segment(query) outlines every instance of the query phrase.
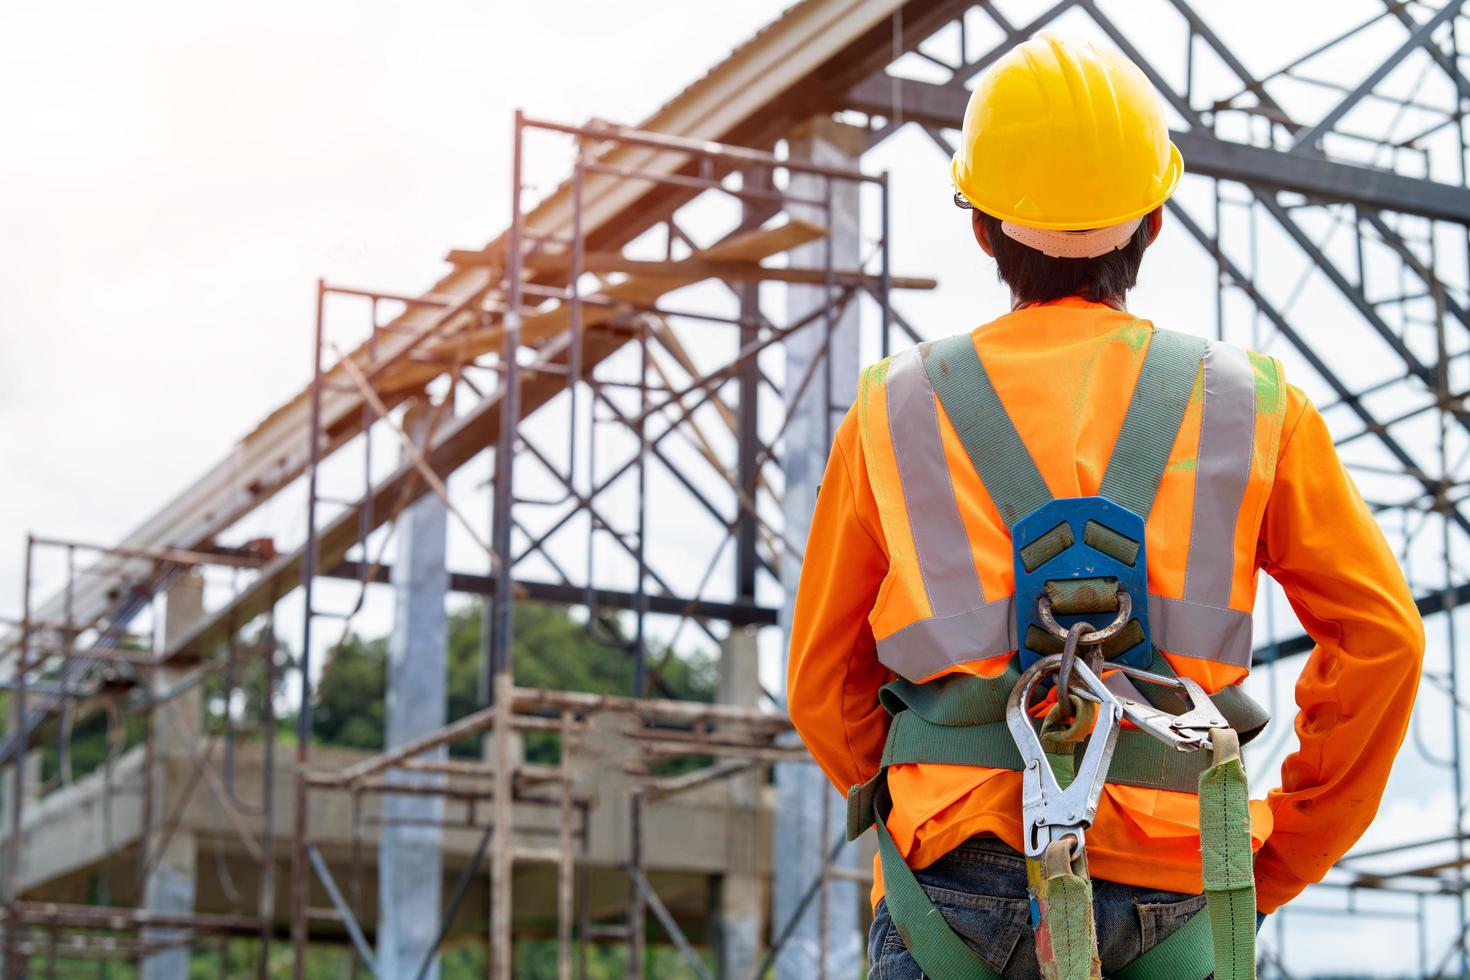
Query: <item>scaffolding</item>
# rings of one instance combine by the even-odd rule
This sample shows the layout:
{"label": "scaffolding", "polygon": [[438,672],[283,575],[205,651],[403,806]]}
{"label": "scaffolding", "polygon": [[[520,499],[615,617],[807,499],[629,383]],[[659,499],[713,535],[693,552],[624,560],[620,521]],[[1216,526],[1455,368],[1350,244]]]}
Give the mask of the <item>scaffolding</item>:
{"label": "scaffolding", "polygon": [[[554,936],[560,977],[579,975],[589,943],[626,945],[630,975],[641,975],[650,934],[675,947],[694,976],[711,976],[694,932],[716,903],[672,900],[660,851],[685,800],[739,784],[702,812],[755,844],[769,879],[771,806],[760,788],[772,767],[815,775],[774,693],[750,686],[738,704],[676,701],[663,681],[666,658],[688,635],[752,661],[743,630],[773,630],[802,555],[803,457],[825,448],[849,398],[833,347],[870,361],[923,339],[894,295],[936,284],[890,273],[889,177],[864,171],[860,157],[914,128],[947,156],[974,77],[1016,42],[1050,25],[1093,35],[1134,59],[1166,98],[1192,175],[1168,213],[1207,256],[1213,335],[1278,355],[1317,402],[1404,565],[1433,629],[1413,747],[1448,774],[1450,810],[1414,839],[1356,851],[1266,930],[1262,976],[1289,975],[1288,923],[1299,916],[1373,916],[1414,926],[1418,976],[1467,973],[1466,804],[1456,612],[1466,599],[1470,261],[1460,3],[1373,3],[1268,74],[1256,74],[1188,0],[1061,0],[1051,4],[805,0],[636,129],[515,117],[510,229],[483,249],[450,252],[451,274],[422,296],[318,284],[311,386],[273,415],[223,464],[117,547],[29,537],[20,614],[5,647],[10,730],[5,742],[4,959],[6,977],[110,959],[155,972],[169,957],[218,948],[220,975],[304,970],[309,946],[326,942],[351,951],[353,971],[382,976],[372,943],[368,845],[392,823],[384,797],[433,797],[452,887],[419,978],[447,942],[482,943],[492,977],[511,977],[518,937]],[[323,672],[392,571],[393,524],[416,499],[440,499],[461,549],[448,589],[484,603],[482,706],[436,731],[376,753],[348,753],[314,744],[311,714]],[[632,665],[627,696],[516,687],[511,654],[514,604],[523,598],[575,607],[607,653]],[[865,878],[837,838],[805,879],[783,878],[753,972],[764,977],[808,928],[822,964],[850,937],[829,935],[829,915]],[[1278,626],[1280,595],[1263,596],[1254,684],[1277,706],[1308,640]],[[855,143],[840,164],[793,152],[813,120]],[[529,140],[563,156],[570,176],[545,194],[525,174]],[[105,755],[93,772],[74,773],[73,733],[100,716]],[[213,910],[170,894],[168,868],[203,882],[209,853]],[[555,739],[556,764],[525,762],[521,740],[532,731]],[[1278,765],[1289,730],[1250,749],[1255,772]],[[470,738],[484,741],[475,761],[435,754]],[[278,497],[306,521],[260,517]],[[79,841],[75,854],[49,853],[60,827]],[[1449,730],[1437,751],[1421,730],[1432,723]],[[1184,42],[1159,54],[1160,24]],[[294,738],[280,730],[285,704],[296,713]],[[290,678],[289,697],[258,696]]]}
{"label": "scaffolding", "polygon": [[[870,256],[856,268],[837,268],[831,246],[817,246],[820,265],[761,265],[762,260],[822,241],[838,184],[871,187],[886,214],[886,178],[742,148],[611,127],[567,126],[517,117],[515,170],[528,131],[571,137],[575,149],[571,236],[555,236],[523,227],[518,182],[507,249],[456,258],[489,271],[467,296],[415,298],[320,283],[305,476],[307,523],[301,548],[282,556],[265,540],[244,551],[96,549],[105,560],[133,561],[126,601],[86,625],[67,617],[55,630],[67,647],[42,642],[45,623],[24,598],[14,695],[29,736],[43,717],[108,686],[151,719],[211,675],[225,686],[213,696],[228,705],[246,683],[237,636],[262,618],[268,690],[278,669],[273,617],[277,601],[299,587],[304,603],[297,663],[293,805],[283,814],[276,805],[274,700],[258,726],[261,784],[252,810],[214,770],[215,738],[234,759],[235,717],[188,757],[191,781],[172,813],[145,805],[142,823],[156,859],[197,781],[205,784],[261,873],[254,916],[166,915],[19,900],[28,766],[16,765],[6,879],[17,927],[6,931],[10,965],[103,956],[142,962],[168,948],[196,946],[210,935],[257,937],[254,971],[265,977],[278,933],[274,846],[291,854],[285,907],[295,975],[302,975],[309,939],[346,940],[368,973],[381,976],[363,924],[363,829],[389,822],[366,803],[375,796],[427,795],[449,803],[443,824],[479,838],[442,914],[441,944],[485,865],[491,882],[487,943],[494,976],[511,976],[513,869],[525,863],[555,868],[558,972],[570,978],[582,941],[621,941],[640,975],[649,912],[698,976],[708,972],[644,867],[645,813],[660,802],[721,780],[754,779],[775,763],[809,764],[783,715],[769,708],[659,699],[661,662],[649,662],[644,620],[658,615],[724,640],[711,626],[773,625],[777,611],[756,604],[755,577],[799,556],[770,514],[779,504],[776,445],[792,419],[759,410],[760,389],[798,401],[809,395],[827,407],[824,442],[845,406],[833,400],[831,368],[820,355],[785,393],[762,371],[761,360],[797,331],[818,332],[829,345],[843,312],[864,296],[884,323],[890,288],[932,288],[933,281],[888,276],[886,222]],[[487,600],[486,707],[409,743],[332,771],[312,749],[311,713],[323,621],[342,623],[329,650],[348,637],[368,586],[385,580],[383,529],[424,493],[436,495],[489,564],[487,575],[455,575],[453,585]],[[608,656],[628,656],[634,665],[633,697],[515,688],[510,653],[512,607],[523,597],[579,604],[608,639]],[[657,260],[588,251],[580,231],[585,181],[616,185],[638,181],[731,198],[739,208],[733,227],[720,241],[700,249],[670,213]],[[608,718],[598,737],[624,739],[628,751],[606,761],[626,775],[626,923],[594,922],[575,902],[594,801],[579,791],[573,762],[588,730]],[[647,559],[648,508],[614,514],[603,509],[621,481],[636,481],[640,502],[655,465],[672,475],[722,539],[693,589],[675,589]],[[165,642],[140,639],[126,655],[109,649],[152,600],[205,563],[251,571],[213,616],[197,618]],[[495,456],[489,541],[451,499],[445,479],[488,445],[516,447]],[[326,309],[333,296],[367,301],[368,336],[354,352],[329,351]],[[785,324],[761,312],[754,299],[760,282],[796,283],[822,295],[811,311]],[[346,796],[352,837],[344,860],[315,838],[312,815],[322,794]],[[672,175],[599,162],[611,145],[689,157],[697,173]],[[348,455],[356,445],[358,495],[329,495],[319,485],[320,446]],[[712,278],[727,284],[736,310],[657,304],[663,295]],[[584,575],[569,574],[547,541],[583,515]],[[516,738],[523,732],[552,732],[562,760],[554,767],[517,762]],[[426,758],[434,749],[478,735],[488,736],[489,756],[480,763]],[[554,482],[559,496],[539,499],[514,491],[518,456]],[[314,595],[321,580],[356,582],[358,595],[346,611],[320,609]],[[727,334],[731,355],[710,369],[697,362],[712,342],[680,339],[687,326]],[[557,445],[527,420],[556,397],[568,404]],[[374,431],[399,446],[404,463],[385,477],[376,477]],[[617,549],[636,563],[630,587],[618,588],[599,549]],[[418,439],[403,424],[402,406],[432,400],[436,406]],[[382,322],[385,303],[428,308],[422,326]],[[669,447],[678,439],[709,468],[723,499]],[[555,582],[515,577],[534,555],[560,574]],[[782,190],[795,173],[821,185],[817,198]],[[707,597],[721,570],[744,583],[724,590],[734,601]],[[322,402],[333,397],[357,402],[327,425]],[[185,667],[191,679],[160,690],[153,676]],[[157,942],[95,937],[98,930],[159,936]],[[152,802],[154,765],[143,762],[141,797]],[[78,591],[76,560],[68,550],[65,595]],[[801,910],[818,900],[830,874],[803,892]],[[137,670],[123,683],[102,668],[119,661]],[[702,763],[673,775],[658,774],[673,759]],[[633,444],[620,456],[609,429],[629,433]],[[217,634],[227,640],[224,658],[203,655]],[[476,403],[470,413],[450,418],[456,396]],[[62,679],[32,692],[34,673]],[[785,218],[786,208],[805,207],[813,220]],[[470,312],[474,329],[446,330]],[[447,385],[432,399],[426,388],[447,374]],[[721,561],[733,541],[740,558]],[[139,883],[151,865],[140,855]]]}

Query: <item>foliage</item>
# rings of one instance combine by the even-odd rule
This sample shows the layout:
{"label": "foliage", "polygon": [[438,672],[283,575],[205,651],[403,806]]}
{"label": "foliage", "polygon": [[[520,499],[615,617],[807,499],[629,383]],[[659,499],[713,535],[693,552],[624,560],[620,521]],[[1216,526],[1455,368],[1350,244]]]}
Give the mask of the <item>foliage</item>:
{"label": "foliage", "polygon": [[[234,938],[222,949],[216,942],[202,941],[191,950],[188,980],[216,980],[220,977],[244,978],[256,976],[257,941],[245,938]],[[522,940],[517,942],[514,974],[517,980],[554,980],[557,976],[557,950],[555,940]],[[352,976],[352,951],[347,946],[316,944],[308,948],[305,980],[345,980]],[[463,942],[442,952],[440,980],[479,980],[487,975],[483,945]],[[63,950],[54,960],[60,975],[87,975],[108,980],[137,980],[141,973],[131,962],[104,962],[68,957]],[[622,980],[626,976],[627,948],[623,945],[588,946],[586,980]],[[677,950],[666,946],[652,945],[647,948],[645,976],[651,980],[682,980],[694,974]],[[289,942],[277,941],[270,947],[270,978],[291,977],[291,950]],[[33,956],[30,965],[33,976],[46,976],[51,962],[47,955]],[[714,973],[713,957],[705,953],[706,969]],[[357,975],[366,978],[367,972],[359,968]]]}
{"label": "foliage", "polygon": [[[515,609],[513,651],[515,680],[518,685],[610,694],[632,694],[635,664],[626,650],[609,647],[592,636],[585,625],[572,618],[563,606],[521,601]],[[384,733],[384,692],[387,650],[387,638],[365,640],[354,635],[338,648],[320,685],[312,717],[313,736],[323,743],[369,750],[382,749]],[[482,694],[482,619],[478,607],[465,607],[450,616],[448,716],[452,720],[467,715],[485,703]],[[692,700],[711,701],[715,684],[715,666],[708,656],[669,656],[666,651],[649,656],[651,663],[662,663],[661,682],[670,696]],[[527,738],[527,758],[534,762],[555,762],[555,735],[537,733]],[[480,757],[480,743],[472,738],[450,746],[453,755]]]}

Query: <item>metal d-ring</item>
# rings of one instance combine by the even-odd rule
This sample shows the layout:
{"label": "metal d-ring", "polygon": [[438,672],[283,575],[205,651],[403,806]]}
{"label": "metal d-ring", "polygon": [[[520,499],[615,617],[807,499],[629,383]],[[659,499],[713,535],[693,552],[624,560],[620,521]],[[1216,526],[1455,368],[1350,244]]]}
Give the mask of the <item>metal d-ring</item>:
{"label": "metal d-ring", "polygon": [[[1120,589],[1118,593],[1119,607],[1115,620],[1102,629],[1080,635],[1077,640],[1077,646],[1085,647],[1097,645],[1119,633],[1131,621],[1133,604],[1129,592]],[[1066,642],[1071,630],[1060,625],[1055,618],[1050,597],[1044,594],[1038,600],[1038,617],[1040,624],[1048,633]]]}

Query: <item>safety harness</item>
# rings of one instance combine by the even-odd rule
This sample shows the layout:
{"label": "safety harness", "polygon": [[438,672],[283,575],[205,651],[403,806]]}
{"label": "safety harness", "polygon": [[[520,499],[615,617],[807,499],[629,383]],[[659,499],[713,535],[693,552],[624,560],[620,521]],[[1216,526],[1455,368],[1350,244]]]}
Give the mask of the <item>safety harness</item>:
{"label": "safety harness", "polygon": [[[1235,685],[1209,696],[1194,681],[1178,676],[1150,640],[1144,527],[1201,367],[1204,341],[1160,329],[1154,335],[1097,497],[1054,499],[999,399],[968,334],[920,346],[925,370],[972,463],[1012,534],[1015,556],[1018,654],[997,678],[951,673],[922,684],[899,678],[883,687],[879,699],[892,718],[878,775],[848,791],[848,838],[876,825],[887,908],[911,956],[930,980],[998,980],[999,974],[950,928],[909,869],[885,825],[892,805],[886,778],[888,766],[919,763],[981,766],[1021,771],[1024,847],[1039,962],[1046,980],[1101,978],[1084,845],[1105,782],[1198,794],[1206,915],[1198,915],[1113,976],[1127,980],[1254,979],[1255,900],[1247,784],[1239,750],[1270,718]],[[1033,718],[1047,687],[1059,695],[1037,728]],[[1087,620],[1111,617],[1101,630]]]}

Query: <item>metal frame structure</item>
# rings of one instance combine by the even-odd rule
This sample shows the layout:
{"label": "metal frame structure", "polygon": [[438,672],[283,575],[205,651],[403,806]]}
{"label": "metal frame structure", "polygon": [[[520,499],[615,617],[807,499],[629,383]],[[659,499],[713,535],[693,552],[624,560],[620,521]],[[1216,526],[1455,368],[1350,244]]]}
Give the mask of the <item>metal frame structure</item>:
{"label": "metal frame structure", "polygon": [[[290,925],[298,977],[312,936],[348,939],[373,968],[353,889],[337,887],[330,858],[311,838],[312,800],[323,794],[435,793],[453,801],[484,835],[472,867],[488,858],[494,976],[510,976],[512,870],[518,860],[555,864],[562,913],[576,908],[579,840],[594,803],[578,794],[565,755],[601,717],[620,717],[640,751],[626,762],[640,788],[630,796],[627,921],[617,927],[559,916],[562,976],[574,972],[577,938],[627,940],[638,963],[649,909],[697,972],[705,969],[642,868],[640,816],[653,799],[792,758],[778,711],[684,704],[661,697],[649,623],[683,620],[718,642],[717,624],[775,626],[779,562],[800,560],[779,519],[784,415],[761,405],[820,389],[830,429],[836,414],[830,369],[777,381],[765,356],[796,330],[830,331],[846,303],[864,303],[873,357],[921,338],[888,290],[930,284],[890,276],[887,179],[782,157],[782,141],[804,120],[835,115],[863,130],[868,150],[914,126],[948,155],[973,78],[1016,41],[1049,26],[1090,33],[1131,56],[1164,94],[1191,175],[1168,212],[1213,264],[1213,331],[1278,355],[1319,404],[1413,581],[1433,636],[1422,719],[1448,728],[1446,758],[1453,808],[1440,832],[1348,856],[1317,892],[1268,928],[1263,975],[1287,975],[1287,923],[1297,916],[1371,914],[1418,924],[1420,976],[1462,975],[1467,969],[1466,788],[1456,612],[1466,598],[1466,464],[1470,454],[1470,248],[1461,3],[1382,1],[1267,75],[1254,72],[1191,0],[1056,0],[1041,4],[931,0],[804,0],[636,129],[516,119],[511,227],[483,250],[451,252],[452,273],[421,297],[320,286],[312,385],[270,417],[220,466],[99,560],[78,568],[75,544],[29,541],[20,626],[7,646],[12,702],[4,878],[6,975],[47,952],[139,959],[165,945],[209,935],[259,935],[262,977],[275,925],[272,834],[254,835],[243,817],[251,805],[291,840]],[[150,714],[209,675],[237,687],[241,634],[299,588],[304,595],[292,827],[280,828],[268,778],[246,808],[208,746],[190,754],[198,781],[230,811],[261,858],[260,904],[249,915],[169,917],[145,910],[37,904],[19,893],[29,793],[25,752],[47,718],[104,698]],[[335,772],[313,768],[310,716],[326,583],[354,579],[363,592],[384,579],[385,525],[422,493],[440,493],[489,564],[485,573],[455,572],[451,588],[486,597],[485,708],[431,738]],[[578,605],[636,676],[628,699],[516,689],[509,655],[516,597]],[[779,221],[785,207],[830,208],[831,198],[795,201],[785,188],[793,172],[870,186],[883,225],[860,268],[835,268],[820,222]],[[230,565],[235,582],[198,623],[145,656],[122,649],[125,634],[182,573],[203,565]],[[675,494],[715,526],[718,542],[692,591],[660,568],[684,560],[649,515]],[[247,517],[283,490],[307,496],[306,539],[290,549],[218,545],[241,537]],[[522,140],[530,133],[569,146],[570,177],[527,210]],[[779,326],[762,306],[762,282],[820,287],[826,300],[816,315]],[[1274,628],[1276,597],[1266,596],[1259,672],[1269,684],[1312,644]],[[358,345],[327,361],[329,299],[367,301],[371,323]],[[401,407],[426,395],[470,405],[415,443],[396,426]],[[488,525],[447,482],[496,445]],[[31,551],[56,546],[68,555],[63,589],[39,603],[31,593]],[[564,765],[544,770],[515,763],[515,732],[558,732]],[[517,838],[516,800],[558,812],[556,847],[534,847]],[[421,752],[472,733],[489,733],[490,757],[477,763],[430,763]],[[362,452],[361,489],[342,496],[324,485],[349,446]],[[676,754],[718,758],[687,777],[651,776],[649,767]],[[407,463],[387,473],[374,459],[374,435],[400,443]],[[772,258],[801,247],[828,256],[821,265],[790,266]],[[827,862],[800,905],[819,901],[840,873]],[[1441,905],[1459,926],[1450,942],[1429,932]],[[193,679],[160,693],[150,673],[192,671]],[[729,338],[721,345],[680,339],[695,324]],[[1279,735],[1255,750],[1255,764],[1275,763]],[[739,213],[711,219],[707,202],[720,197]],[[313,879],[335,907],[311,907]],[[774,924],[771,944],[779,950],[790,923]],[[229,711],[217,736],[233,752]],[[419,783],[379,779],[395,767]],[[149,814],[144,824],[166,829],[168,814]],[[149,683],[117,685],[118,671]]]}
{"label": "metal frame structure", "polygon": [[[4,865],[0,885],[5,900],[4,975],[23,976],[22,964],[45,963],[53,974],[59,961],[95,959],[140,963],[161,951],[219,940],[221,976],[229,976],[226,945],[233,936],[256,940],[256,970],[264,978],[271,935],[274,803],[268,778],[252,791],[236,781],[233,763],[239,737],[260,734],[269,773],[275,740],[274,702],[265,698],[260,719],[242,719],[225,712],[203,742],[178,738],[190,770],[186,789],[173,800],[162,797],[155,725],[181,725],[173,706],[207,679],[205,672],[179,683],[159,686],[158,636],[127,631],[142,618],[156,635],[159,624],[150,609],[154,595],[206,567],[238,574],[257,570],[274,555],[268,540],[251,541],[238,548],[186,549],[113,547],[28,535],[25,546],[22,611],[8,679],[11,737],[28,745],[35,734],[53,725],[58,772],[44,784],[23,754],[8,774]],[[19,885],[27,834],[26,802],[48,791],[75,786],[71,755],[75,728],[97,713],[104,716],[106,755],[101,765],[100,830],[103,837],[95,905],[25,900]],[[181,823],[184,809],[201,784],[235,829],[258,868],[258,907],[249,914],[168,914],[141,908],[136,900]],[[71,600],[81,569],[101,565],[134,578],[139,585],[118,595],[113,612],[86,620],[75,615]],[[112,843],[115,810],[128,798],[137,798],[144,832],[134,847],[131,874],[124,872],[131,905],[113,906],[111,866],[123,864]],[[31,604],[32,577],[38,554],[50,551],[63,555],[63,616],[55,621],[34,617]],[[262,665],[268,690],[279,666],[273,632],[268,623],[250,650],[233,636],[218,664],[226,677],[222,697],[237,691],[233,672],[245,661]],[[129,745],[128,717],[142,717],[145,728],[139,744]],[[245,816],[261,818],[265,832],[258,835],[245,825]],[[259,720],[259,732],[242,733],[241,728]]]}
{"label": "metal frame structure", "polygon": [[[626,764],[647,783],[629,796],[627,924],[602,936],[622,936],[630,946],[630,973],[641,976],[646,911],[651,910],[697,974],[706,970],[643,872],[643,807],[680,791],[805,754],[771,740],[788,726],[777,716],[750,709],[696,707],[646,697],[659,674],[648,669],[645,621],[656,603],[717,639],[707,621],[769,622],[772,612],[755,605],[754,575],[799,552],[763,514],[762,498],[772,495],[775,446],[790,416],[763,440],[759,410],[760,356],[798,330],[824,330],[828,340],[841,310],[861,292],[877,305],[878,323],[889,322],[886,221],[875,247],[874,270],[834,268],[830,246],[820,268],[772,268],[738,260],[746,240],[793,243],[821,237],[821,227],[794,221],[763,232],[759,226],[792,203],[830,210],[835,182],[872,185],[886,216],[886,179],[740,148],[622,129],[568,126],[516,117],[512,230],[504,256],[458,256],[459,262],[488,264],[504,287],[500,317],[487,316],[477,333],[427,347],[423,360],[443,359],[456,382],[483,366],[493,376],[499,426],[494,463],[491,541],[479,544],[490,560],[485,661],[491,705],[433,735],[335,776],[310,772],[309,749],[314,578],[325,565],[318,538],[317,458],[307,460],[308,520],[301,575],[305,602],[298,704],[296,827],[291,919],[297,971],[304,965],[310,910],[308,866],[316,873],[363,962],[377,972],[353,910],[310,838],[311,787],[350,791],[356,812],[362,793],[406,793],[403,783],[368,780],[389,767],[482,779],[479,785],[411,783],[411,791],[462,799],[473,825],[476,801],[486,800],[492,812],[475,859],[464,869],[453,895],[462,900],[483,856],[490,862],[492,975],[511,976],[511,870],[517,862],[552,862],[558,867],[558,942],[561,973],[570,977],[575,856],[571,813],[590,804],[574,798],[566,753],[556,773],[514,763],[515,732],[549,729],[571,746],[591,715],[609,711],[633,714],[646,752]],[[633,700],[515,691],[510,653],[514,599],[563,589],[579,599],[592,624],[604,623],[597,542],[612,543],[636,562],[631,587],[617,593],[616,608],[629,613],[631,636],[608,645],[633,661]],[[676,249],[694,244],[672,213],[663,221],[661,261],[587,254],[581,216],[588,177],[672,185],[689,192],[735,198],[742,217],[723,243],[676,260]],[[646,487],[655,462],[720,526],[721,539],[694,595],[679,595],[647,562]],[[527,132],[571,136],[575,142],[571,236],[529,235],[521,225],[521,154]],[[820,285],[828,296],[815,312],[781,326],[746,301],[733,316],[654,303],[652,299],[713,275],[731,286],[769,280]],[[392,423],[387,400],[431,373],[404,370],[403,357],[377,362],[379,294],[353,289],[374,304],[365,366],[343,357],[337,367],[372,414],[361,427]],[[642,147],[693,157],[697,173],[671,175],[600,163],[589,150],[610,145]],[[714,370],[700,371],[674,325],[681,321],[739,332],[737,351]],[[514,801],[554,804],[563,816],[556,849],[515,844]],[[478,731],[489,733],[493,762],[478,768],[423,762],[417,755]],[[732,499],[733,517],[662,446],[676,435],[692,443]],[[577,516],[589,517],[582,579],[565,571],[546,543]],[[561,459],[526,422],[542,399],[559,395],[569,402]],[[599,508],[619,480],[631,473],[637,484],[635,530],[621,532]],[[527,498],[515,491],[514,463],[521,456],[551,476],[557,499]],[[742,549],[729,567],[738,583],[734,603],[710,603],[704,596],[731,541]],[[843,406],[834,403],[824,357],[794,387],[795,400],[814,387],[829,407],[826,440]],[[448,491],[421,447],[395,429],[417,479],[448,501]],[[714,415],[739,436],[733,466],[725,464],[697,419]],[[375,515],[373,489],[347,505],[362,543],[391,510]],[[656,760],[709,755],[721,761],[677,778],[649,775]],[[775,188],[791,172],[816,176],[827,190],[820,200],[803,200]],[[325,302],[319,304],[312,419],[319,425],[321,394],[332,384],[322,369]],[[603,462],[608,427],[631,433],[636,445],[627,457]],[[514,569],[540,557],[561,581],[517,580]],[[637,349],[637,375],[597,371],[627,347]],[[548,508],[561,511],[535,529],[515,514]],[[584,294],[586,275],[627,274]],[[364,554],[351,566],[364,583],[376,565]],[[807,891],[805,905],[823,892],[826,869]],[[522,786],[554,787],[555,799],[522,792]],[[740,396],[731,409],[720,390],[739,384]],[[365,472],[371,485],[371,443],[364,439]],[[887,353],[888,333],[880,328],[875,350]],[[522,403],[527,378],[542,387]],[[926,280],[899,280],[898,286],[933,286]],[[459,904],[445,910],[446,935]],[[618,395],[637,393],[636,404],[620,403]],[[584,458],[578,451],[583,432],[590,433]],[[469,519],[450,509],[472,536]],[[499,355],[487,366],[475,356]],[[537,708],[560,712],[549,720]]]}

